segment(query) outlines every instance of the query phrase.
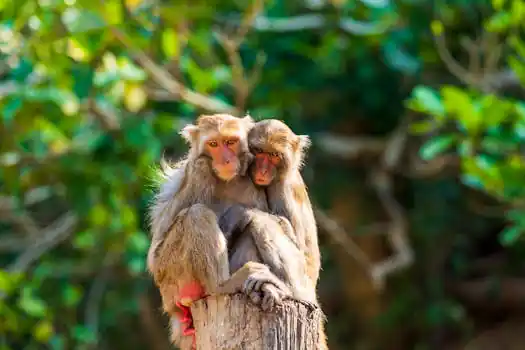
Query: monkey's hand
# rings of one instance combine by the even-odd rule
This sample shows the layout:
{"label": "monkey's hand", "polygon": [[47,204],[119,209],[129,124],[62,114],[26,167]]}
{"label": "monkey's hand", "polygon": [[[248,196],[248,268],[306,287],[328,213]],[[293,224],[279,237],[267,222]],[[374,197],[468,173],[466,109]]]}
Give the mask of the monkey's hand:
{"label": "monkey's hand", "polygon": [[292,294],[289,288],[272,273],[266,265],[259,264],[254,266],[254,268],[248,276],[243,285],[242,291],[256,304],[260,304],[262,309],[265,311],[270,310],[276,305],[281,304],[283,299],[287,297],[291,297]]}

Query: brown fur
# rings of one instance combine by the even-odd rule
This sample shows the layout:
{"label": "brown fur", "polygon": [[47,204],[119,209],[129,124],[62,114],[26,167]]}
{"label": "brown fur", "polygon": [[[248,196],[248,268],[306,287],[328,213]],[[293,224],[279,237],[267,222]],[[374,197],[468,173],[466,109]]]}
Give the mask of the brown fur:
{"label": "brown fur", "polygon": [[[258,122],[249,132],[249,147],[259,149],[266,153],[277,152],[281,154],[282,161],[277,170],[277,175],[270,185],[266,187],[268,202],[271,214],[284,217],[291,223],[299,248],[303,253],[307,274],[310,280],[312,292],[317,300],[315,289],[318,282],[321,265],[321,257],[318,242],[317,226],[308,193],[300,172],[304,162],[305,152],[310,145],[310,139],[304,135],[297,135],[285,124],[279,120],[269,119]],[[321,337],[326,348],[326,337],[323,324],[321,328]],[[252,173],[256,170],[252,167]]]}
{"label": "brown fur", "polygon": [[[165,166],[163,173],[164,181],[150,209],[152,241],[148,254],[148,267],[161,291],[164,310],[171,316],[175,315],[177,300],[181,286],[196,280],[200,282],[208,294],[232,293],[238,291],[246,292],[255,303],[262,303],[263,307],[269,307],[287,295],[294,294],[295,276],[304,276],[304,265],[294,252],[301,255],[294,242],[287,240],[287,235],[282,233],[289,221],[263,213],[269,211],[265,192],[255,187],[250,178],[245,176],[237,176],[228,182],[217,180],[210,159],[205,153],[202,138],[212,133],[244,132],[239,159],[239,174],[243,175],[252,157],[248,150],[247,134],[254,122],[248,117],[241,119],[226,115],[200,116],[195,125],[189,125],[183,129],[182,134],[191,146],[188,155],[173,167]],[[228,257],[228,241],[218,224],[217,216],[236,204],[250,209],[243,237],[233,249],[233,260]],[[189,346],[187,337],[181,337],[178,319],[172,317],[172,340],[180,346]],[[285,281],[286,285],[273,274],[272,267]],[[301,272],[290,273],[289,266]],[[260,299],[259,292],[264,296]],[[230,277],[230,270],[234,272]]]}

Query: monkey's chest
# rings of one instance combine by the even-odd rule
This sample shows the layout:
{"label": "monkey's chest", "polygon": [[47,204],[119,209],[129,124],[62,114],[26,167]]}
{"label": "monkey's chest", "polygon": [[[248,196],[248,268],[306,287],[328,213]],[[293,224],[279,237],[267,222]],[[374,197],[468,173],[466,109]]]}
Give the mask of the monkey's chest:
{"label": "monkey's chest", "polygon": [[244,181],[232,182],[220,185],[215,190],[214,196],[212,198],[213,206],[228,206],[234,204],[241,204],[251,208],[255,208],[266,211],[268,210],[268,206],[265,192],[256,188],[251,181]]}

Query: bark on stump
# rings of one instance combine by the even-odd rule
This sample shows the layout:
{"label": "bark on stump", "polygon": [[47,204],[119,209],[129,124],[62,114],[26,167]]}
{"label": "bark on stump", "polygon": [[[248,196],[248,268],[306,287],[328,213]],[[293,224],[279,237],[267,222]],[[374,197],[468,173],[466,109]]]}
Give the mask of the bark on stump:
{"label": "bark on stump", "polygon": [[243,294],[212,296],[199,300],[192,305],[192,312],[196,334],[196,340],[197,350],[265,350],[269,349],[282,350],[311,350],[319,349],[319,327],[324,316],[321,310],[294,300],[286,300],[279,306],[270,311],[265,312],[255,305]]}

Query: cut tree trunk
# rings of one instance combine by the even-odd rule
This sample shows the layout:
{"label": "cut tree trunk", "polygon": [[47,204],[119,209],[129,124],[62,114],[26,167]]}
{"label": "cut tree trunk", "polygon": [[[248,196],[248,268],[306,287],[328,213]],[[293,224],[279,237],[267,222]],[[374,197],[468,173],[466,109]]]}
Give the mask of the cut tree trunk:
{"label": "cut tree trunk", "polygon": [[259,307],[255,305],[243,294],[212,296],[196,301],[192,306],[192,314],[196,331],[196,340],[197,350],[235,350],[239,349],[248,350],[260,350],[273,349],[277,350],[314,349],[321,348],[319,341],[319,329],[324,316],[320,309],[294,300],[285,300],[282,304],[269,311],[264,311]]}

